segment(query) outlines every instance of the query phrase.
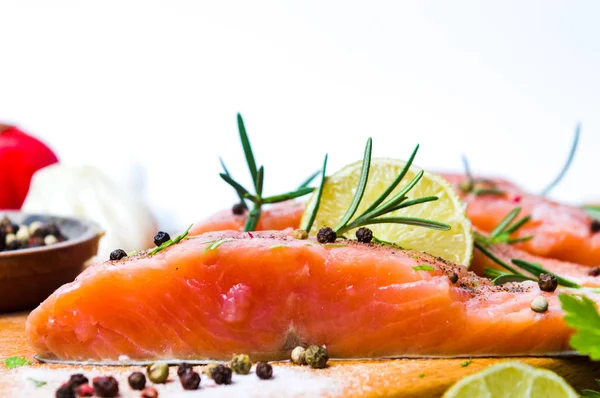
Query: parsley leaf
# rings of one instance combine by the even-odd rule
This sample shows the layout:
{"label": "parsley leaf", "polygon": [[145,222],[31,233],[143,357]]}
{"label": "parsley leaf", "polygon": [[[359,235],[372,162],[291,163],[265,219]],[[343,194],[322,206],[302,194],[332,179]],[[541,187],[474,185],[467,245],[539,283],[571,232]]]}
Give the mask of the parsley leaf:
{"label": "parsley leaf", "polygon": [[31,362],[22,357],[13,356],[8,358],[4,361],[7,369],[11,369],[27,365],[31,365]]}
{"label": "parsley leaf", "polygon": [[412,267],[413,270],[418,271],[433,271],[436,269],[432,266],[423,264],[421,265],[420,265]]}
{"label": "parsley leaf", "polygon": [[570,339],[570,345],[581,354],[589,355],[592,360],[600,360],[600,316],[598,313],[595,302],[585,296],[571,295],[562,293],[558,296],[565,314],[564,319],[568,326],[574,328],[576,332]]}

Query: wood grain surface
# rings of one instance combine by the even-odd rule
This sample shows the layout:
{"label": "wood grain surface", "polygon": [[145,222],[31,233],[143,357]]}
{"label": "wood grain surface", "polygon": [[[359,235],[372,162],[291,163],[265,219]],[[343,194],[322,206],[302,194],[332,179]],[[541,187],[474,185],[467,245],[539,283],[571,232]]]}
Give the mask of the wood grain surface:
{"label": "wood grain surface", "polygon": [[[440,397],[446,389],[462,377],[508,359],[498,358],[474,358],[467,367],[461,366],[465,359],[409,359],[362,361],[330,361],[330,367],[322,370],[314,370],[285,363],[274,363],[274,374],[283,373],[285,369],[292,370],[298,369],[319,376],[325,376],[336,388],[326,389],[317,395],[357,397]],[[128,367],[112,367],[74,368],[62,365],[52,365],[39,363],[33,359],[34,353],[28,346],[24,335],[26,314],[25,313],[0,315],[0,393],[0,397],[42,396],[53,397],[58,382],[53,383],[49,381],[47,385],[32,392],[32,388],[21,374],[25,369],[38,375],[52,375],[54,371],[69,374],[78,371],[106,374],[114,374],[122,380],[122,396],[140,396],[126,385],[126,376],[134,370]],[[562,376],[578,390],[594,387],[594,378],[600,377],[600,363],[592,362],[584,358],[574,357],[570,358],[510,358],[536,366],[550,369]],[[4,359],[13,356],[24,356],[32,362],[31,366],[10,370],[3,365]],[[262,386],[270,386],[256,382],[256,391],[248,391],[244,396],[264,396]],[[179,396],[184,392],[173,393],[176,383],[172,383],[171,389],[160,393],[160,397]],[[184,396],[201,396],[206,388],[193,392],[186,392]],[[290,387],[289,396],[303,395]],[[221,386],[223,392],[227,392],[227,386]],[[260,381],[260,383],[271,383],[271,381]]]}

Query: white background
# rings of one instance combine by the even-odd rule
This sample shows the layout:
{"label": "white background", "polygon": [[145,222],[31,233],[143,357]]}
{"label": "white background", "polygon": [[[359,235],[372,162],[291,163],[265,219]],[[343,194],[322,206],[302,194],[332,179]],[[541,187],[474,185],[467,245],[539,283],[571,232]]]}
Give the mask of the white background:
{"label": "white background", "polygon": [[237,135],[236,112],[242,112],[258,159],[265,166],[267,195],[293,187],[320,166],[324,153],[329,152],[331,172],[361,157],[366,137],[374,138],[374,155],[406,158],[417,142],[422,146],[416,164],[432,170],[461,168],[460,154],[467,154],[476,173],[503,175],[533,191],[539,191],[558,173],[566,157],[577,121],[583,123],[580,150],[565,181],[552,193],[556,199],[573,202],[600,198],[597,178],[600,144],[600,1],[309,1],[287,2],[226,1],[119,1],[0,0],[0,120],[17,124],[50,144],[65,164],[95,164],[120,181],[137,184],[145,177],[145,196],[165,227],[180,228],[234,202],[235,195],[219,178],[218,155],[225,159],[234,177],[249,181]]}

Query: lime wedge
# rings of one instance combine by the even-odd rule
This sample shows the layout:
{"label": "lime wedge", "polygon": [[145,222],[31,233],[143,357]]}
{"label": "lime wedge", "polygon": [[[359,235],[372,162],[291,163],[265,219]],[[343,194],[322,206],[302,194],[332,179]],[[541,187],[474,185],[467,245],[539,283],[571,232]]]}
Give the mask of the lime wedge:
{"label": "lime wedge", "polygon": [[559,398],[575,398],[579,396],[564,379],[552,371],[533,367],[520,362],[503,362],[463,378],[446,391],[442,398],[469,398],[474,397],[497,398],[513,397],[526,398],[548,397]]}
{"label": "lime wedge", "polygon": [[[457,195],[449,183],[440,176],[425,171],[423,177],[409,193],[409,200],[429,196],[438,196],[438,200],[408,207],[389,213],[384,217],[417,217],[449,224],[452,228],[446,231],[401,224],[377,224],[368,226],[378,239],[394,243],[404,248],[426,252],[457,264],[468,266],[471,260],[473,241],[470,221],[466,216],[466,206]],[[314,235],[322,228],[335,226],[341,220],[352,201],[361,174],[362,160],[345,167],[338,172],[326,178],[318,213],[309,234]],[[356,213],[355,218],[368,208],[391,184],[399,174],[405,165],[405,161],[383,158],[372,158],[368,181],[364,195]],[[388,199],[407,186],[420,169],[412,164],[407,174],[391,194]],[[316,191],[308,201],[302,220],[301,225],[307,225],[316,201]],[[349,238],[354,237],[355,231],[350,231],[345,235]]]}

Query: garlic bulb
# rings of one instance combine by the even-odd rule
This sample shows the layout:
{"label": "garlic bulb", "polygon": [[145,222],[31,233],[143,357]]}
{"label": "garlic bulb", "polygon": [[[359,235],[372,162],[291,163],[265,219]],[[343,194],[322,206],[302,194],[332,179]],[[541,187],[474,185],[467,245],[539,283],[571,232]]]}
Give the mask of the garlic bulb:
{"label": "garlic bulb", "polygon": [[156,222],[150,210],[136,193],[118,185],[100,170],[91,166],[70,166],[55,164],[37,171],[32,179],[29,191],[21,210],[27,213],[35,213],[82,218],[94,221],[102,227],[105,233],[99,244],[98,259],[108,259],[109,253],[118,248],[126,251],[141,250],[153,247],[153,238],[157,229]]}

